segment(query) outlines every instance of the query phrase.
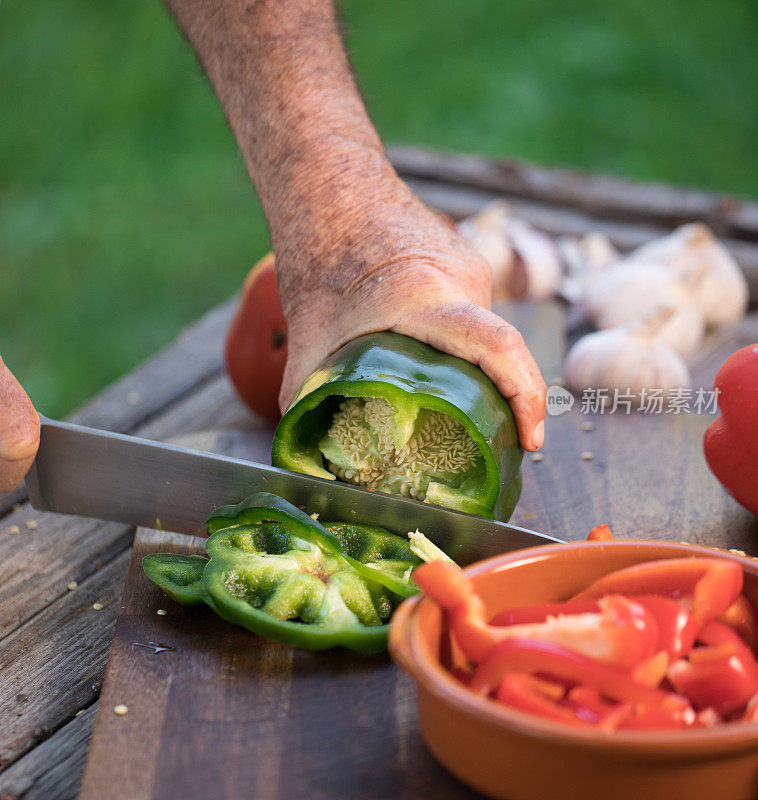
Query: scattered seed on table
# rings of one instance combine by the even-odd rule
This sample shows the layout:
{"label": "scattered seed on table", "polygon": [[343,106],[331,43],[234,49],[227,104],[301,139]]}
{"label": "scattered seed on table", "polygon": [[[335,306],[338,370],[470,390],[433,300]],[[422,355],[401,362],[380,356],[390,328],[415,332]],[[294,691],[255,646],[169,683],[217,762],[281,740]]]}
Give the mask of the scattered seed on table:
{"label": "scattered seed on table", "polygon": [[34,519],[28,519],[25,524],[27,529],[36,529],[38,526],[38,522]]}
{"label": "scattered seed on table", "polygon": [[16,512],[21,509],[21,504],[19,503],[14,503],[11,507],[11,512]]}
{"label": "scattered seed on table", "polygon": [[78,584],[77,582],[72,580],[67,584],[67,588],[69,591],[73,591],[77,589],[78,588]]}
{"label": "scattered seed on table", "polygon": [[590,421],[587,421],[583,422],[581,427],[583,431],[589,431],[587,432],[594,430],[595,427],[594,422]]}
{"label": "scattered seed on table", "polygon": [[124,704],[117,704],[113,709],[114,714],[121,716],[127,715],[128,711],[128,707]]}
{"label": "scattered seed on table", "polygon": [[84,713],[85,709],[81,709],[76,712],[75,711],[74,717],[78,717]]}
{"label": "scattered seed on table", "polygon": [[585,451],[581,453],[581,459],[586,461],[590,461],[594,459],[594,454],[589,451]]}
{"label": "scattered seed on table", "polygon": [[531,460],[534,462],[538,462],[542,461],[544,457],[542,453],[536,453],[531,456]]}
{"label": "scattered seed on table", "polygon": [[157,612],[157,614],[162,616],[167,615],[167,611],[163,609],[158,609]]}
{"label": "scattered seed on table", "polygon": [[139,405],[141,401],[141,397],[139,393],[135,391],[130,391],[126,396],[126,400],[127,404],[131,406],[135,406]]}
{"label": "scattered seed on table", "polygon": [[10,534],[19,534],[20,530],[19,526],[15,525],[12,525],[8,527],[7,532]]}
{"label": "scattered seed on table", "polygon": [[99,602],[96,602],[92,604],[93,611],[94,610],[98,611],[103,609],[104,608],[103,604]]}

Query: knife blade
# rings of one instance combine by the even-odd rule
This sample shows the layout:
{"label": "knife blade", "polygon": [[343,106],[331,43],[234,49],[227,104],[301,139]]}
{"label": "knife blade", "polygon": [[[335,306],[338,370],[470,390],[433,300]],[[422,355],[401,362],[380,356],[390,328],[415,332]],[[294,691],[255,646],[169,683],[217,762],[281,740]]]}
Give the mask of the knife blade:
{"label": "knife blade", "polygon": [[248,495],[260,491],[273,492],[323,519],[381,526],[401,535],[417,528],[461,565],[514,549],[561,541],[527,529],[400,497],[259,464],[120,434],[92,429],[41,417],[40,447],[35,461],[25,480],[30,501],[39,510],[78,515],[197,535],[206,535],[205,521],[216,506],[239,502]]}

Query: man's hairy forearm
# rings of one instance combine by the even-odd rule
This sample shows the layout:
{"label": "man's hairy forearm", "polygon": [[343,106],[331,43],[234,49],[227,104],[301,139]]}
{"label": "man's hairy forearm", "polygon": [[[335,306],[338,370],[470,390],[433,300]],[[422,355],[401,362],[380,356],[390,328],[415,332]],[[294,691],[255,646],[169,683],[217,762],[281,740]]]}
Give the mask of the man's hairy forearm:
{"label": "man's hairy forearm", "polygon": [[368,117],[350,71],[331,0],[165,0],[196,51],[223,106],[259,194],[272,231],[275,249],[280,242],[290,246],[337,222],[340,215],[349,211],[354,195],[364,183],[377,187],[394,182],[394,173],[384,157],[381,142]]}

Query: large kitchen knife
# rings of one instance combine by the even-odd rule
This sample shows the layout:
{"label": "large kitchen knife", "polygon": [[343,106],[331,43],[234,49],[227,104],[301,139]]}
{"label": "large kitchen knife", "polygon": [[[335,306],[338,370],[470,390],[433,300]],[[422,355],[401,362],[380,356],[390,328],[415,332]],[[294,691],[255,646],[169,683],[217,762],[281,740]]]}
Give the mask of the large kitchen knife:
{"label": "large kitchen knife", "polygon": [[324,519],[379,525],[402,535],[417,528],[461,564],[515,549],[561,541],[522,528],[412,500],[229,457],[224,457],[120,434],[91,429],[42,417],[40,447],[35,461],[25,480],[31,503],[36,509],[91,517],[205,536],[205,521],[215,507],[238,502],[251,493],[262,491],[272,492]]}

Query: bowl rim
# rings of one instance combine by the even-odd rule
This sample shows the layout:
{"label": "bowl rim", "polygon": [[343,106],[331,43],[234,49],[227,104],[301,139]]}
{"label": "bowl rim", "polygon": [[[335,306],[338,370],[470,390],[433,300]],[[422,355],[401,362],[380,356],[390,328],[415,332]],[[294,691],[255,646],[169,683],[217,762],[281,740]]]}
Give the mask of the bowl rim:
{"label": "bowl rim", "polygon": [[[679,754],[716,757],[726,751],[754,748],[758,743],[758,722],[734,722],[710,728],[678,731],[603,731],[593,727],[579,728],[509,708],[490,699],[478,696],[464,686],[428,652],[419,635],[418,624],[422,613],[434,603],[422,594],[405,600],[393,615],[390,633],[390,651],[397,662],[410,673],[419,686],[468,715],[481,718],[489,724],[531,737],[574,746],[620,752],[644,751],[649,758],[651,747],[664,759]],[[617,549],[670,551],[672,557],[685,553],[694,556],[714,556],[738,561],[745,570],[758,577],[758,559],[701,545],[641,539],[604,542],[583,541],[541,546],[497,555],[464,568],[464,572],[470,577],[482,574],[506,564],[549,557],[553,553],[571,550],[611,548]],[[663,554],[650,560],[667,557]]]}

